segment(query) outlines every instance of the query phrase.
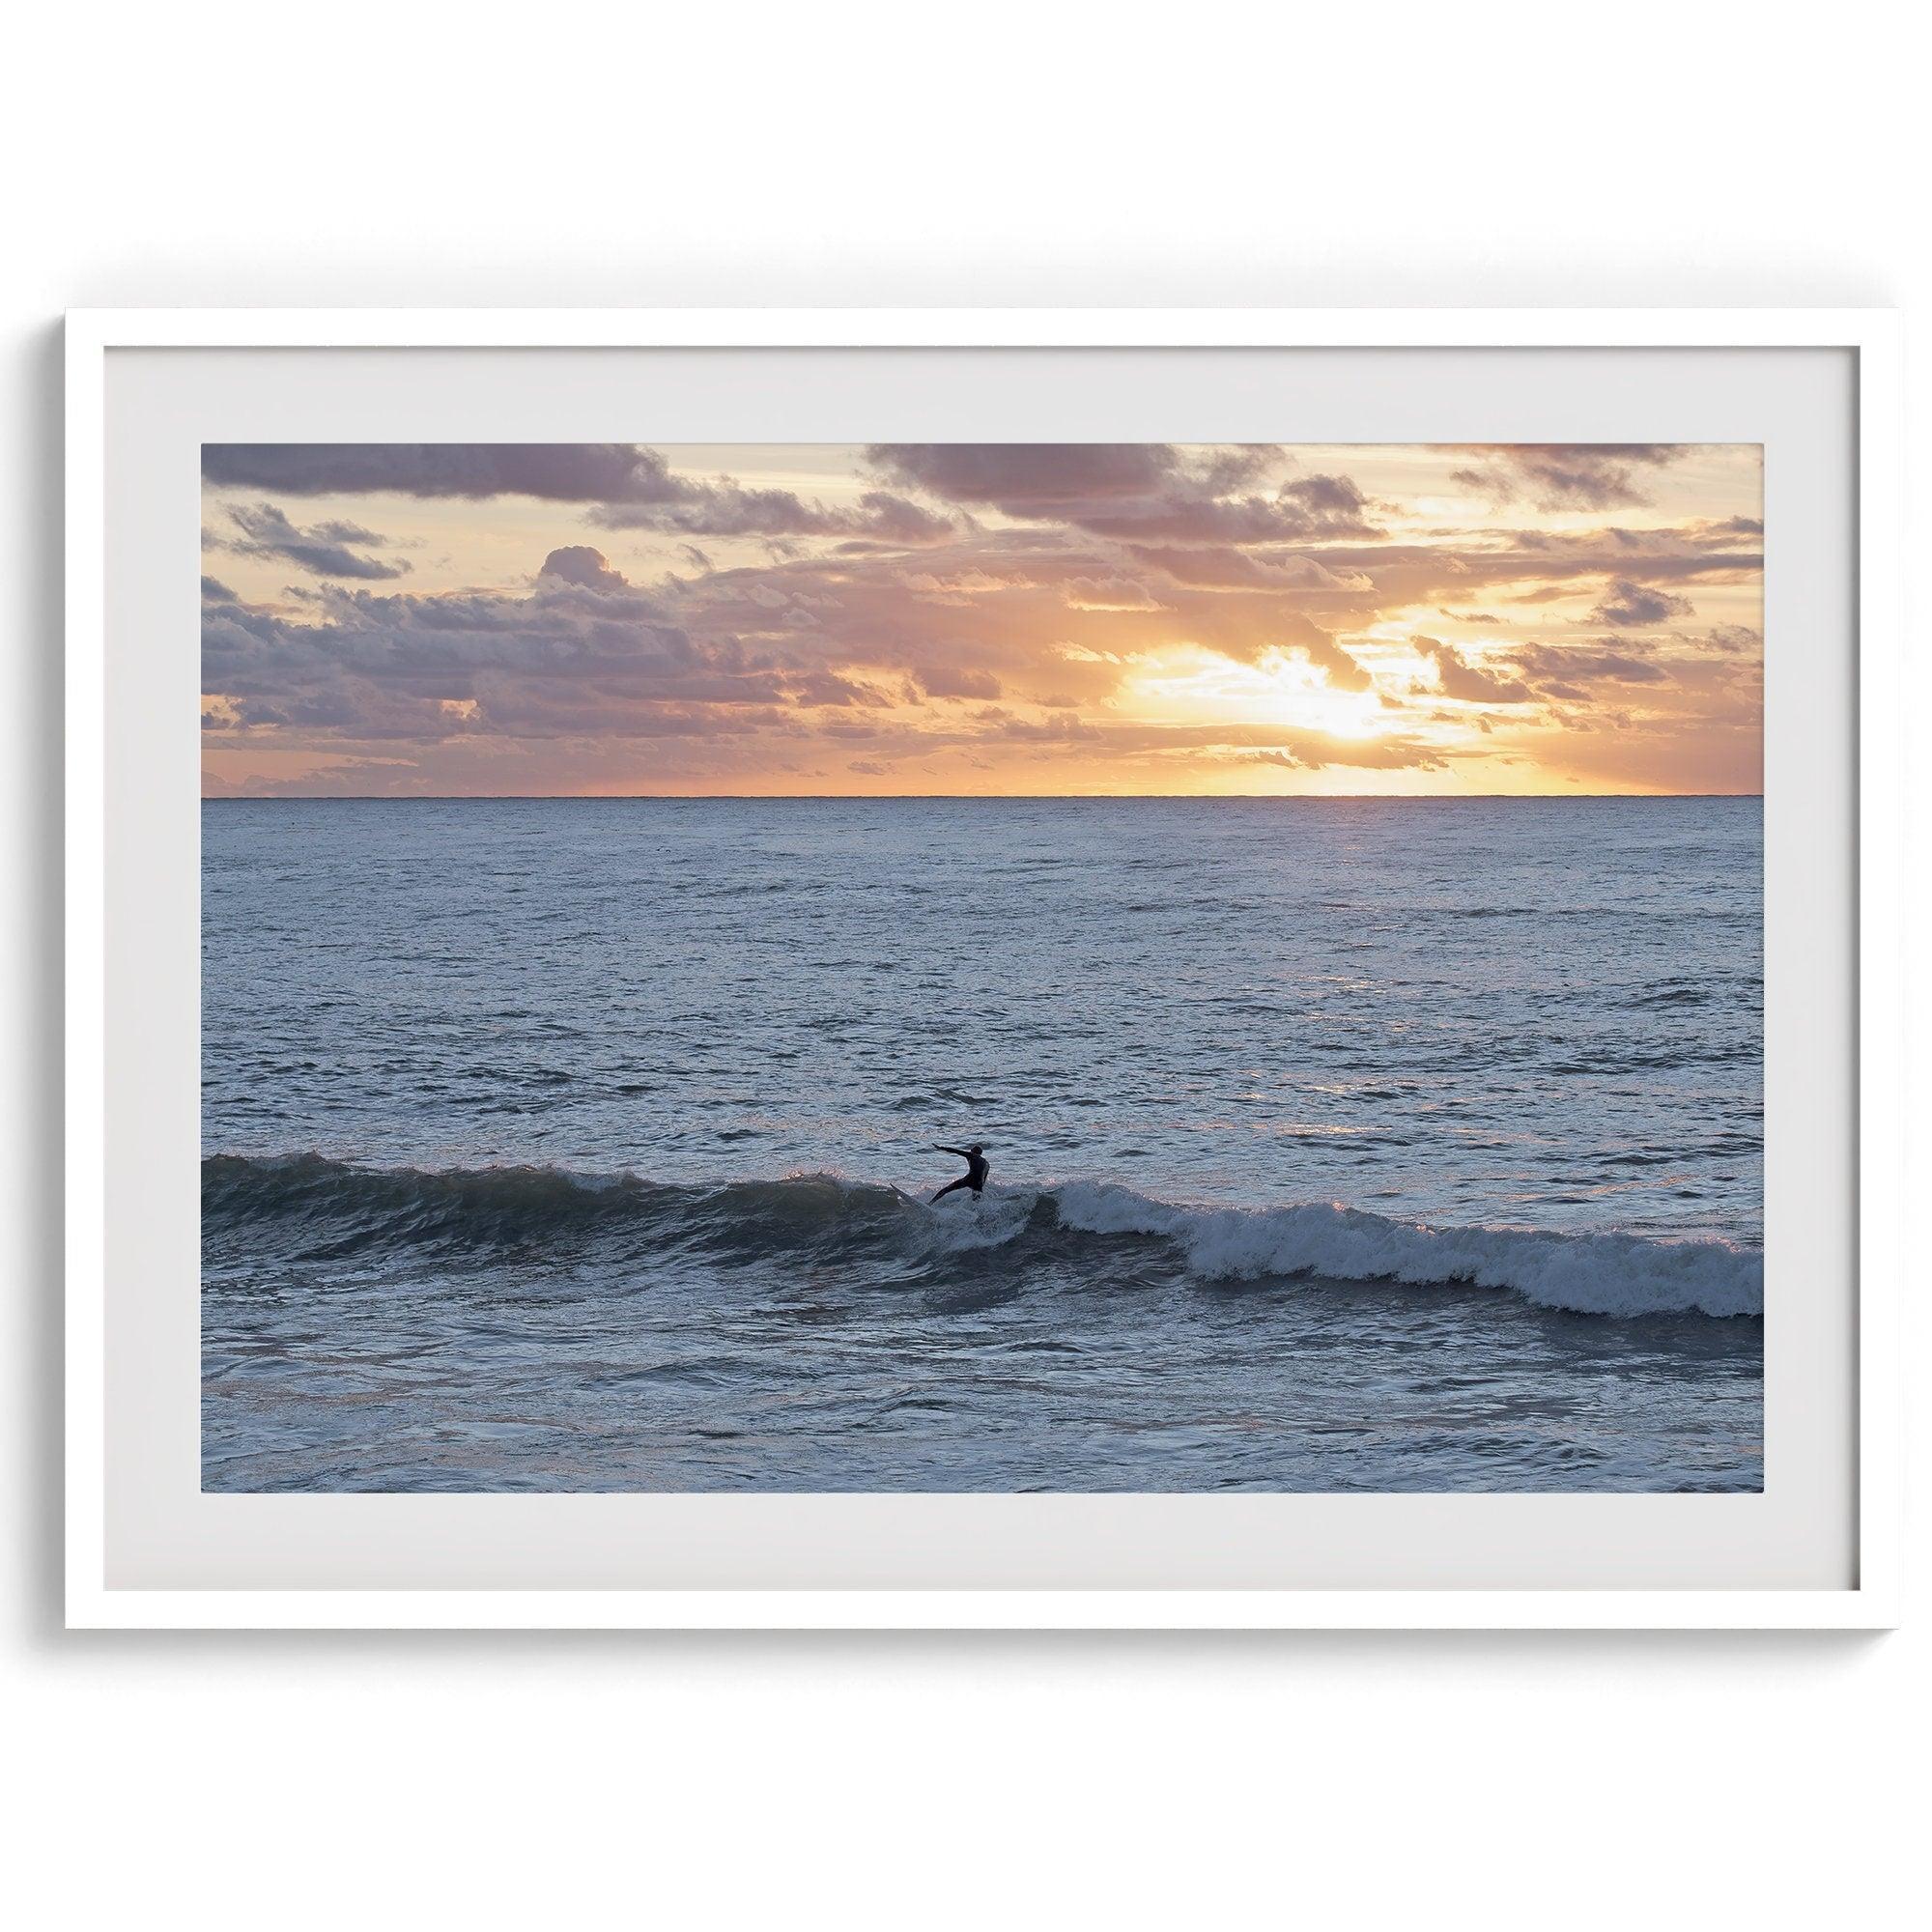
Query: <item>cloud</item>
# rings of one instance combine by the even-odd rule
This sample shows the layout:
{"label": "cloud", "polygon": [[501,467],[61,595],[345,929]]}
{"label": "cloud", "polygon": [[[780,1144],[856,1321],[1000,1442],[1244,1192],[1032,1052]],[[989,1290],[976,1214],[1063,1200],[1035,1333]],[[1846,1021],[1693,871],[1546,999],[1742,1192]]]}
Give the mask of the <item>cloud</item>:
{"label": "cloud", "polygon": [[627,587],[628,580],[611,566],[603,554],[590,546],[571,546],[551,551],[538,573],[540,577],[593,588],[617,590]]}
{"label": "cloud", "polygon": [[909,545],[935,543],[956,532],[954,522],[887,491],[869,491],[861,496],[860,526],[868,533],[886,541]]}
{"label": "cloud", "polygon": [[1411,737],[1352,740],[1334,734],[1309,731],[1281,734],[1282,742],[1270,748],[1245,754],[1247,762],[1295,769],[1318,770],[1333,766],[1388,770],[1395,769],[1444,770],[1448,764],[1441,752]]}
{"label": "cloud", "polygon": [[[1610,646],[1589,647],[1569,645],[1555,646],[1531,644],[1516,648],[1509,653],[1510,661],[1533,680],[1562,679],[1571,687],[1580,683],[1608,682],[1626,684],[1659,683],[1667,681],[1670,672],[1662,665]],[[1572,688],[1560,696],[1580,696]],[[1553,685],[1545,688],[1556,695]]]}
{"label": "cloud", "polygon": [[[1319,668],[1337,691],[1367,691],[1372,679],[1329,626],[1375,614],[1378,592],[1364,573],[1292,573],[1264,588],[1201,588],[1169,581],[1153,595],[1141,576],[1104,575],[1114,546],[1077,533],[984,529],[945,549],[945,564],[911,571],[890,558],[803,557],[764,567],[722,571],[681,586],[675,599],[680,619],[700,633],[726,627],[740,637],[815,650],[836,643],[849,663],[906,674],[923,690],[927,674],[946,680],[965,669],[996,678],[1005,694],[1036,703],[1056,691],[1085,699],[1104,696],[1119,683],[1131,655],[1191,645],[1250,665],[1278,653],[1297,653]],[[809,623],[795,607],[810,599]]]}
{"label": "cloud", "polygon": [[912,674],[918,687],[930,697],[997,699],[1002,694],[1002,688],[998,679],[988,672],[956,666],[930,666],[917,668]]}
{"label": "cloud", "polygon": [[957,504],[992,509],[1016,521],[1065,525],[1097,535],[1148,541],[1235,543],[1375,533],[1366,498],[1347,476],[1320,475],[1285,481],[1270,497],[1252,490],[1267,464],[1280,458],[1272,444],[1256,453],[1215,449],[1185,451],[1170,444],[871,444],[866,457],[881,475],[899,485]]}
{"label": "cloud", "polygon": [[1165,488],[1177,465],[1173,449],[1165,444],[1049,444],[944,443],[871,445],[866,452],[868,461],[883,472],[946,499],[994,507],[1014,517],[1058,518],[1065,505],[1138,500]]}
{"label": "cloud", "polygon": [[808,502],[791,491],[772,489],[748,490],[728,480],[717,483],[692,483],[661,500],[598,503],[587,512],[588,521],[600,527],[616,530],[643,529],[703,536],[845,537],[903,548],[936,543],[958,532],[954,522],[887,491],[867,491],[856,509],[839,509]]}
{"label": "cloud", "polygon": [[789,682],[788,695],[794,703],[807,706],[838,708],[860,706],[874,708],[888,706],[892,701],[885,694],[871,686],[830,670],[794,673]]}
{"label": "cloud", "polygon": [[1371,593],[1351,599],[1333,594],[1318,600],[1324,612],[1355,614],[1365,621],[1393,607],[1480,600],[1492,614],[1499,596],[1512,606],[1566,603],[1582,594],[1579,584],[1619,578],[1650,584],[1674,583],[1746,586],[1754,596],[1762,575],[1763,556],[1756,550],[1741,550],[1698,524],[1626,532],[1603,528],[1553,532],[1532,529],[1473,530],[1464,538],[1435,542],[1327,543],[1321,546],[1320,562],[1340,577],[1359,574],[1371,581]]}
{"label": "cloud", "polygon": [[1597,509],[1647,503],[1652,498],[1639,480],[1639,471],[1660,469],[1680,458],[1687,445],[1646,443],[1602,444],[1466,445],[1485,459],[1480,466],[1452,472],[1453,482],[1500,502],[1525,497],[1541,510]]}
{"label": "cloud", "polygon": [[748,651],[732,637],[696,641],[647,593],[628,584],[592,550],[554,552],[526,596],[451,593],[424,596],[332,588],[320,593],[311,611],[294,615],[239,604],[206,606],[203,626],[203,689],[225,699],[236,725],[368,741],[412,738],[429,743],[459,736],[543,737],[576,733],[617,737],[744,728],[743,718],[813,701],[808,688],[818,668]]}
{"label": "cloud", "polygon": [[1714,625],[1705,635],[1705,640],[1712,649],[1729,655],[1760,652],[1763,644],[1762,632],[1755,627],[1741,624]]}
{"label": "cloud", "polygon": [[1153,611],[1164,608],[1144,583],[1131,577],[1076,577],[1068,580],[1063,591],[1068,609],[1081,611]]}
{"label": "cloud", "polygon": [[269,490],[285,495],[396,494],[413,497],[480,499],[510,495],[565,502],[656,502],[675,499],[681,487],[659,453],[633,443],[502,444],[319,443],[311,444],[204,444],[202,454],[204,480],[214,484]]}
{"label": "cloud", "polygon": [[227,514],[240,534],[232,538],[205,532],[205,546],[239,555],[279,558],[317,576],[355,580],[393,580],[410,571],[408,560],[390,562],[358,554],[351,545],[364,550],[384,548],[388,539],[350,522],[328,521],[304,528],[294,524],[282,510],[266,502],[256,505],[228,505]]}
{"label": "cloud", "polygon": [[1686,598],[1622,578],[1613,579],[1604,599],[1589,613],[1591,620],[1618,628],[1640,628],[1660,624],[1671,618],[1693,615],[1694,606]]}
{"label": "cloud", "polygon": [[1128,549],[1139,561],[1159,570],[1177,582],[1196,587],[1260,587],[1357,592],[1373,588],[1373,580],[1361,571],[1337,572],[1315,556],[1246,550],[1224,546],[1179,548],[1129,544]]}
{"label": "cloud", "polygon": [[205,444],[202,453],[204,481],[217,485],[265,489],[287,495],[393,494],[422,498],[484,499],[511,496],[585,505],[590,522],[610,529],[648,529],[691,535],[847,536],[905,545],[932,543],[955,532],[954,521],[884,490],[867,491],[854,509],[826,508],[781,489],[746,489],[729,478],[697,478],[675,473],[661,452],[640,444]]}
{"label": "cloud", "polygon": [[1434,661],[1442,696],[1463,701],[1512,704],[1530,701],[1535,694],[1515,677],[1500,677],[1472,665],[1453,646],[1433,638],[1417,636],[1411,640],[1418,653]]}

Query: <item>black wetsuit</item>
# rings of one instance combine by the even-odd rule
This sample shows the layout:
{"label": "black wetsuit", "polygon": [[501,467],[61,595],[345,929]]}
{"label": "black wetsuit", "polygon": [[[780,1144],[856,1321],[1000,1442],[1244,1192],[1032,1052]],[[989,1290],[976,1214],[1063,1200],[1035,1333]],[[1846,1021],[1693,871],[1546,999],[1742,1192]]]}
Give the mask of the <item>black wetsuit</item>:
{"label": "black wetsuit", "polygon": [[980,1195],[989,1171],[989,1164],[980,1145],[975,1145],[969,1148],[939,1146],[938,1151],[953,1153],[968,1163],[968,1174],[938,1190],[932,1198],[934,1202],[960,1188],[969,1188],[977,1198]]}

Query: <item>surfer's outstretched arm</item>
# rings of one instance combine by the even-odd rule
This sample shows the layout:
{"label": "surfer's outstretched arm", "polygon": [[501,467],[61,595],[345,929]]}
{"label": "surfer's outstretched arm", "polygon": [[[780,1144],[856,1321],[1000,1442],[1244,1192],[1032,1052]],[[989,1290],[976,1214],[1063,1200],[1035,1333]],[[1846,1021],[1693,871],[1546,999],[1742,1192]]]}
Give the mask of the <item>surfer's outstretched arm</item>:
{"label": "surfer's outstretched arm", "polygon": [[948,1152],[970,1162],[971,1156],[966,1149],[948,1146],[940,1144],[934,1144],[936,1151]]}
{"label": "surfer's outstretched arm", "polygon": [[970,1176],[961,1178],[940,1188],[931,1198],[933,1203],[952,1192],[971,1185]]}

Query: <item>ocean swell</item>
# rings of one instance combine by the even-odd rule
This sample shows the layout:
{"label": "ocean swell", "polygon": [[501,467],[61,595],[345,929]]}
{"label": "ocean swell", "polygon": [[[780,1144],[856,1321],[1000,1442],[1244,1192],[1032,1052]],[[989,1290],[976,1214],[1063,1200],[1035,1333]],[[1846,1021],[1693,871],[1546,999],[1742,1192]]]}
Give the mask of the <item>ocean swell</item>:
{"label": "ocean swell", "polygon": [[533,1166],[435,1170],[368,1168],[310,1154],[268,1158],[216,1154],[203,1160],[203,1230],[231,1253],[262,1240],[313,1263],[400,1247],[574,1249],[587,1243],[620,1239],[642,1255],[657,1246],[748,1258],[792,1253],[867,1262],[894,1257],[929,1262],[1025,1241],[1103,1273],[1112,1242],[1161,1241],[1200,1279],[1370,1281],[1497,1289],[1550,1310],[1624,1318],[1665,1316],[1755,1317],[1762,1314],[1762,1256],[1718,1240],[1659,1241],[1619,1235],[1422,1226],[1329,1204],[1245,1209],[1166,1204],[1113,1183],[1074,1180],[1040,1187],[994,1186],[978,1202],[961,1193],[935,1208],[894,1187],[820,1174],[694,1186]]}
{"label": "ocean swell", "polygon": [[1060,1224],[1091,1234],[1134,1234],[1166,1237],[1181,1248],[1193,1272],[1212,1280],[1307,1274],[1340,1280],[1391,1280],[1414,1284],[1463,1284],[1508,1290],[1540,1306],[1577,1313],[1624,1317],[1695,1313],[1719,1318],[1762,1314],[1762,1256],[1717,1240],[1658,1241],[1612,1234],[1567,1235],[1525,1230],[1425,1227],[1327,1204],[1251,1209],[1174,1207],[1111,1184],[1072,1182],[1056,1190]]}

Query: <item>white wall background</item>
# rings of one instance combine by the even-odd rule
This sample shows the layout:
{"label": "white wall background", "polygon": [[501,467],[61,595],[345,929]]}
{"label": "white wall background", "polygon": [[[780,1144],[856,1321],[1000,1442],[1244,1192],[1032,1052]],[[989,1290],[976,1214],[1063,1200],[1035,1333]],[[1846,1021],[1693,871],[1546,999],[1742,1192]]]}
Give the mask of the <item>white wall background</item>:
{"label": "white wall background", "polygon": [[15,1015],[0,1213],[15,1256],[5,1304],[7,1591],[0,1617],[8,1893],[29,1925],[122,1925],[180,1915],[203,1926],[794,1923],[1208,1925],[1264,1917],[1325,1925],[1644,1926],[1879,1922],[1888,1887],[1920,1889],[1927,1635],[1165,1638],[68,1637],[58,1630],[58,312],[71,304],[1888,304],[1927,310],[1922,76],[1891,7],[1395,5],[1309,15],[1286,8],[855,5],[641,7],[189,4],[27,11],[8,28],[4,381],[0,393],[7,810],[3,989]]}

